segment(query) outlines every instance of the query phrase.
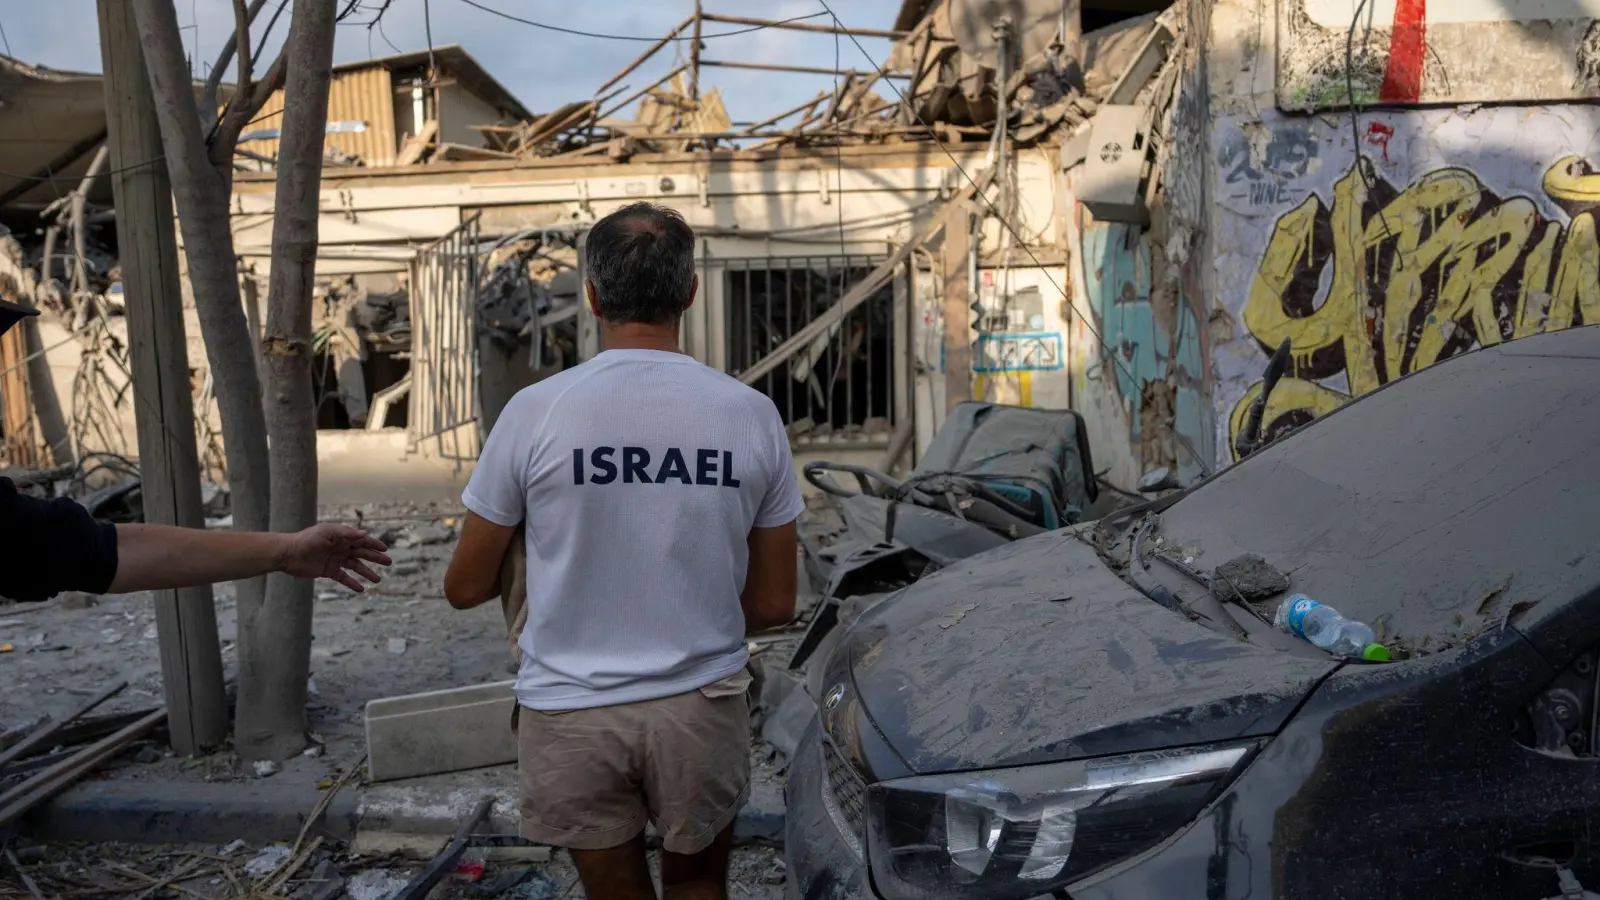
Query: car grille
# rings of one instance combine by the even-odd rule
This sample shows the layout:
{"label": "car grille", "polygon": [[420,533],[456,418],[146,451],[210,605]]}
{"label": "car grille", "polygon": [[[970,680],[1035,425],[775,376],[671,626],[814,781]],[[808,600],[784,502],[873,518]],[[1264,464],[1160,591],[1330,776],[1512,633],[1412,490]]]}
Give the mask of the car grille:
{"label": "car grille", "polygon": [[865,831],[866,786],[859,774],[827,737],[821,741],[824,770],[823,798],[825,808],[847,844],[859,859],[863,856],[862,847]]}

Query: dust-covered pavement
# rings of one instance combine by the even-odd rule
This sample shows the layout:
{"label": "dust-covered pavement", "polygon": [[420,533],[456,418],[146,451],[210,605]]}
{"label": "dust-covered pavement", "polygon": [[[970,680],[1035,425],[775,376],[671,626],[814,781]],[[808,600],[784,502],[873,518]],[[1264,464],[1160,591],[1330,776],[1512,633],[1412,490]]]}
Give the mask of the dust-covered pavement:
{"label": "dust-covered pavement", "polygon": [[[324,579],[316,584],[308,721],[313,742],[304,755],[260,770],[242,764],[227,748],[196,760],[172,757],[161,735],[134,745],[89,780],[272,783],[269,779],[328,785],[348,776],[364,759],[363,706],[374,699],[504,680],[512,677],[503,616],[497,602],[467,611],[453,610],[442,597],[442,579],[462,513],[452,505],[373,504],[323,508],[322,519],[354,523],[389,540],[394,561],[380,584],[359,595]],[[7,745],[44,719],[62,719],[109,685],[125,679],[129,687],[95,711],[95,715],[156,708],[163,702],[153,603],[148,593],[113,597],[64,596],[45,604],[0,606],[1,677],[9,689],[0,695],[0,727]],[[733,897],[779,897],[782,893],[781,863],[775,849],[751,846],[736,849]],[[317,850],[345,879],[369,871],[394,872],[393,879],[372,881],[374,899],[388,895],[376,887],[397,884],[421,866],[414,858],[352,858],[345,847],[331,843]],[[217,613],[225,670],[230,678],[237,669],[235,601],[231,584],[216,587]],[[552,878],[569,897],[581,896],[565,856],[559,853],[536,869],[547,877],[524,880],[514,895],[537,899]],[[754,795],[781,806],[782,761],[757,741]],[[217,874],[185,882],[170,895],[236,896],[219,860],[195,866],[195,872],[217,867]],[[219,845],[185,852],[237,862],[247,848],[221,853],[235,835],[219,835]],[[45,860],[94,858],[95,852],[53,846],[39,849]],[[141,859],[179,850],[129,847],[125,851]],[[447,889],[469,897],[479,885],[456,881]],[[0,897],[6,896],[6,885],[25,891],[7,865]],[[308,877],[317,860],[308,860],[289,888]],[[484,770],[484,783],[505,778],[502,770]],[[87,886],[66,879],[61,890],[88,890]],[[140,868],[160,879],[159,864]],[[135,875],[116,881],[106,882],[131,887]],[[485,880],[507,864],[491,863]]]}
{"label": "dust-covered pavement", "polygon": [[[330,772],[360,756],[364,703],[373,699],[510,678],[503,620],[497,603],[464,612],[450,608],[441,595],[442,574],[455,538],[446,509],[375,505],[323,509],[323,518],[355,521],[359,511],[363,527],[390,538],[393,563],[382,582],[360,595],[325,579],[316,583],[308,718],[313,739],[326,745],[320,763]],[[154,609],[149,593],[95,598],[69,594],[46,604],[0,606],[0,645],[13,648],[0,654],[0,671],[9,689],[0,696],[0,727],[8,731],[30,728],[43,717],[61,718],[112,683],[126,679],[130,686],[96,713],[152,708],[163,702]],[[119,773],[120,777],[171,777],[175,770],[203,769],[206,780],[250,776],[222,755]],[[237,668],[236,604],[231,584],[215,588],[218,625],[225,669],[230,678]]]}
{"label": "dust-covered pavement", "polygon": [[[144,846],[123,844],[20,846],[16,864],[0,864],[0,899],[33,900],[30,886],[46,897],[126,896],[149,900],[160,897],[200,898],[204,900],[269,900],[275,896],[297,900],[383,900],[394,895],[425,866],[422,861],[391,856],[354,855],[338,844],[318,843],[313,839],[296,848],[289,844],[254,845],[239,841],[220,845]],[[575,900],[586,895],[567,854],[557,852],[547,861],[504,858],[470,850],[428,895],[433,900],[468,900],[495,897],[516,900]],[[729,874],[729,900],[781,900],[786,875],[779,852],[768,847],[738,847],[734,849]],[[659,878],[658,854],[651,853],[651,871]]]}

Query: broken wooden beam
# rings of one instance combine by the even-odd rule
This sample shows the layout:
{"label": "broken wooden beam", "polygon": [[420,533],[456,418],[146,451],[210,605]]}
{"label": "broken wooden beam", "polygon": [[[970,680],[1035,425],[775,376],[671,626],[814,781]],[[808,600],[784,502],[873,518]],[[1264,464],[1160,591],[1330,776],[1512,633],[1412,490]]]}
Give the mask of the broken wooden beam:
{"label": "broken wooden beam", "polygon": [[703,15],[703,21],[736,25],[840,35],[898,40],[908,35],[907,31],[860,28],[848,28],[837,25],[821,25],[800,21],[785,21],[707,13]]}
{"label": "broken wooden beam", "polygon": [[166,721],[167,715],[165,708],[149,714],[112,735],[86,748],[60,763],[38,773],[0,796],[0,827],[7,825],[69,787],[101,765],[123,751],[134,742]]}
{"label": "broken wooden beam", "polygon": [[671,80],[687,70],[687,65],[679,65],[658,80],[635,92],[603,112],[594,115],[595,120],[603,120],[623,109],[646,94]]}
{"label": "broken wooden beam", "polygon": [[[852,69],[847,70],[834,68],[799,66],[780,64],[719,60],[711,60],[701,59],[699,65],[763,71],[840,76],[849,76],[860,77],[865,73]],[[898,73],[883,73],[887,78],[909,78],[910,76]]]}
{"label": "broken wooden beam", "polygon": [[751,134],[758,131],[762,128],[774,125],[778,122],[790,116],[803,111],[809,113],[819,104],[828,98],[830,92],[821,91],[814,98],[761,121],[752,124],[743,129],[742,134]]}
{"label": "broken wooden beam", "polygon": [[438,119],[427,121],[418,134],[409,137],[397,156],[395,162],[396,166],[412,165],[420,161],[422,156],[438,132],[439,126]]}
{"label": "broken wooden beam", "polygon": [[437,856],[395,896],[393,900],[423,900],[446,873],[452,870],[470,844],[473,832],[488,816],[496,799],[490,794],[481,798],[467,817],[461,821],[456,831]]}
{"label": "broken wooden beam", "polygon": [[515,159],[521,158],[516,154],[485,148],[481,148],[450,142],[443,142],[437,148],[431,159],[435,161],[489,161]]}
{"label": "broken wooden beam", "polygon": [[127,681],[121,681],[97,694],[62,720],[44,725],[5,751],[0,753],[0,768],[14,760],[54,739],[69,725],[97,707],[127,687]]}
{"label": "broken wooden beam", "polygon": [[743,384],[753,384],[836,325],[886,283],[917,248],[922,246],[949,223],[952,211],[965,211],[966,203],[989,178],[986,174],[979,183],[971,183],[956,194],[903,244],[859,282],[852,286],[839,300],[763,358],[738,375]]}
{"label": "broken wooden beam", "polygon": [[646,50],[632,62],[626,66],[595,91],[597,97],[609,88],[615,85],[649,59],[664,46],[675,38],[695,21],[695,15],[690,15],[677,25],[658,41]]}

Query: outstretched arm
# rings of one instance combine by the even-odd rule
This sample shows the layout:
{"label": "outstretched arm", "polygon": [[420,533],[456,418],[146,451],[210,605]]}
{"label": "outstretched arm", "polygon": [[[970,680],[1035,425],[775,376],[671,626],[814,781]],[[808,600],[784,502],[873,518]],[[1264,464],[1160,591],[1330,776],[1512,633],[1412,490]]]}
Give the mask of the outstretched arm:
{"label": "outstretched arm", "polygon": [[109,590],[114,593],[173,588],[245,579],[273,572],[282,572],[302,578],[330,578],[359,593],[365,589],[355,574],[374,584],[381,579],[370,564],[390,565],[385,543],[356,529],[326,522],[293,534],[211,531],[159,525],[135,524],[117,526],[117,569]]}

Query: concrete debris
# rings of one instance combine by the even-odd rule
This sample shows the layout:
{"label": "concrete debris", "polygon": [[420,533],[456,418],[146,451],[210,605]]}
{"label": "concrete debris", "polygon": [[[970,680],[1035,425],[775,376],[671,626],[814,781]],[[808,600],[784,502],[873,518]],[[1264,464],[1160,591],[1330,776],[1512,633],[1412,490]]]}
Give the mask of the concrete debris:
{"label": "concrete debris", "polygon": [[245,872],[255,878],[262,878],[275,872],[289,857],[291,853],[291,848],[285,845],[272,845],[263,849],[253,858],[245,864]]}
{"label": "concrete debris", "polygon": [[279,772],[281,768],[279,764],[270,760],[258,760],[253,763],[252,769],[257,777],[262,778],[269,777]]}
{"label": "concrete debris", "polygon": [[479,896],[498,896],[520,900],[555,900],[563,890],[563,884],[547,871],[541,869],[533,872],[528,878],[499,894],[484,892]]}
{"label": "concrete debris", "polygon": [[785,883],[787,878],[786,866],[782,859],[775,860],[763,876],[763,881],[768,884],[777,885]]}
{"label": "concrete debris", "polygon": [[294,900],[333,900],[345,891],[346,883],[332,859],[324,859],[318,863],[307,880],[293,895]]}
{"label": "concrete debris", "polygon": [[404,875],[385,869],[373,869],[358,873],[347,881],[345,888],[351,900],[387,900],[397,894],[406,886],[408,879]]}
{"label": "concrete debris", "polygon": [[1215,569],[1216,578],[1212,591],[1225,601],[1242,598],[1252,602],[1274,596],[1288,590],[1290,586],[1289,579],[1258,554],[1244,554],[1224,562]]}
{"label": "concrete debris", "polygon": [[71,610],[82,610],[91,608],[99,604],[98,596],[81,592],[70,591],[59,594],[56,603],[60,608]]}
{"label": "concrete debris", "polygon": [[440,525],[425,524],[413,527],[401,535],[394,545],[401,548],[409,548],[449,542],[454,540],[456,536],[454,530]]}
{"label": "concrete debris", "polygon": [[474,896],[497,897],[504,896],[537,874],[546,875],[543,870],[530,866],[516,866],[486,877],[474,885],[471,891]]}
{"label": "concrete debris", "polygon": [[407,643],[406,639],[398,637],[388,638],[387,645],[387,651],[391,654],[399,655],[405,653],[407,648]]}

